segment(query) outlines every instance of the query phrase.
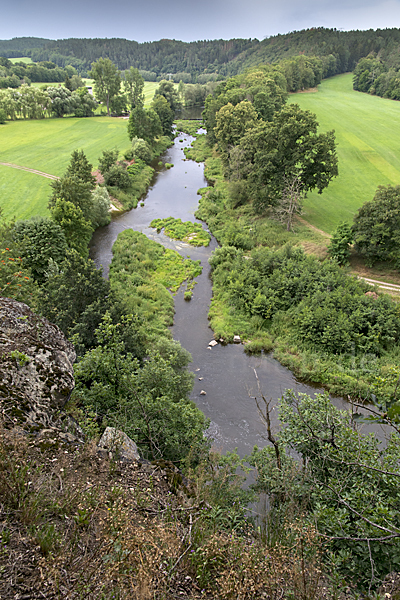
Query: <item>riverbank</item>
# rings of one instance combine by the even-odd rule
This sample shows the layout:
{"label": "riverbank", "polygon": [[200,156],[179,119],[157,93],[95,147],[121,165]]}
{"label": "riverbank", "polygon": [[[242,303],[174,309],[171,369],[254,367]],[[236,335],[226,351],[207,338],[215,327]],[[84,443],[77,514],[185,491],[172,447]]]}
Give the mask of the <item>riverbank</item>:
{"label": "riverbank", "polygon": [[[372,286],[351,278],[346,270],[332,263],[321,262],[327,257],[327,237],[301,223],[296,225],[294,232],[287,232],[283,226],[267,216],[255,215],[250,204],[241,205],[234,186],[224,179],[221,161],[215,150],[207,146],[205,135],[199,135],[191,147],[184,152],[188,158],[205,163],[205,174],[209,185],[200,189],[201,198],[196,216],[206,222],[222,247],[230,248],[222,259],[223,267],[217,259],[212,258],[213,297],[209,314],[210,323],[216,337],[232,341],[235,334],[246,340],[246,352],[273,351],[275,357],[301,380],[321,385],[333,394],[347,396],[363,402],[377,398],[379,402],[390,405],[394,398],[398,378],[400,347],[400,324],[397,305],[387,296],[377,295]],[[288,270],[286,281],[277,285],[278,270],[274,275],[274,268],[262,266],[260,248],[271,249],[271,261]],[[284,247],[297,249],[294,255],[286,259],[278,258],[277,250]],[[310,286],[304,282],[305,272],[310,269]]]}

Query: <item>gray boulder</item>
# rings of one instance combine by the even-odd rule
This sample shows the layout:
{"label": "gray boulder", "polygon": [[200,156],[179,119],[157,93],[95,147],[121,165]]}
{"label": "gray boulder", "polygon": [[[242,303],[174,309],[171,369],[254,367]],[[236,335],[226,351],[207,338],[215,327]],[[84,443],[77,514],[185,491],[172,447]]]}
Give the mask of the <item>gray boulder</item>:
{"label": "gray boulder", "polygon": [[73,345],[65,337],[59,328],[32,312],[27,305],[8,298],[0,297],[0,412],[5,426],[9,428],[21,426],[32,431],[52,427],[71,429],[70,419],[61,410],[67,401],[74,387],[73,363],[76,357]]}
{"label": "gray boulder", "polygon": [[124,432],[112,427],[107,427],[102,436],[98,444],[98,449],[101,451],[105,451],[117,458],[130,461],[136,461],[140,460],[140,455],[137,447],[134,441],[129,438]]}

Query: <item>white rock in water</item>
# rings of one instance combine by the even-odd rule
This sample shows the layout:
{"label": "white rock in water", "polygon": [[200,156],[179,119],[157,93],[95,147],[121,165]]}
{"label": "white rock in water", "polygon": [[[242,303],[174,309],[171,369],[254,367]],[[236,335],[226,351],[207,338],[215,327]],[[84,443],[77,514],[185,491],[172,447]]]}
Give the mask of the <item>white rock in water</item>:
{"label": "white rock in water", "polygon": [[199,377],[198,380],[201,381],[205,378],[202,377]]}
{"label": "white rock in water", "polygon": [[236,343],[240,343],[241,341],[241,339],[239,335],[235,335],[233,339],[233,342]]}
{"label": "white rock in water", "polygon": [[99,449],[104,449],[116,454],[119,458],[127,460],[139,460],[140,456],[135,442],[128,437],[125,433],[112,427],[107,427],[100,440],[98,446]]}
{"label": "white rock in water", "polygon": [[206,391],[202,390],[201,389],[200,395],[206,395],[207,394]]}
{"label": "white rock in water", "polygon": [[219,343],[215,340],[211,340],[209,343],[209,346],[213,347],[217,345]]}

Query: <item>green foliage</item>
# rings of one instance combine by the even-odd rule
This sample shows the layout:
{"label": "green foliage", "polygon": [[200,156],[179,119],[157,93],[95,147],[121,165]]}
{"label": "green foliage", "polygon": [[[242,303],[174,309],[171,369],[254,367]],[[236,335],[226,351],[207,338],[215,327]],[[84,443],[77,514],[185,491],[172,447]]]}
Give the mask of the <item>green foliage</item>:
{"label": "green foliage", "polygon": [[152,157],[152,153],[149,144],[144,140],[140,138],[132,138],[132,147],[133,157],[142,160],[147,164],[151,163]]}
{"label": "green foliage", "polygon": [[10,352],[10,354],[11,358],[15,359],[20,367],[22,367],[30,362],[31,359],[28,356],[21,352],[17,350],[14,350]]}
{"label": "green foliage", "polygon": [[174,121],[176,128],[177,132],[183,132],[194,137],[198,136],[197,135],[197,131],[201,128],[202,124],[202,120],[181,120],[179,119]]}
{"label": "green foliage", "polygon": [[93,230],[91,223],[87,221],[84,214],[79,206],[77,206],[72,202],[57,198],[51,208],[51,215],[54,222],[60,226],[64,233],[65,239],[69,248],[76,250],[82,257],[88,257],[88,244],[92,236]]}
{"label": "green foliage", "polygon": [[131,111],[128,123],[128,134],[130,141],[134,138],[139,138],[143,139],[152,147],[154,146],[155,138],[161,136],[163,132],[162,124],[158,115],[153,109],[146,110],[140,106],[137,106]]}
{"label": "green foliage", "polygon": [[103,150],[101,155],[98,160],[98,166],[99,170],[104,177],[113,165],[114,166],[118,159],[119,152],[117,148],[113,150]]}
{"label": "green foliage", "polygon": [[[74,250],[70,250],[60,269],[51,274],[47,279],[42,289],[41,308],[41,313],[58,326],[68,336],[77,324],[89,319],[97,325],[104,311],[105,302],[109,292],[109,284],[102,276],[102,272],[97,269],[93,261],[85,259]],[[93,315],[93,307],[95,310]]]}
{"label": "green foliage", "polygon": [[97,99],[101,102],[106,103],[107,113],[109,115],[110,104],[113,98],[114,98],[119,94],[121,85],[121,79],[119,71],[112,61],[108,58],[99,58],[97,61],[92,63],[91,76],[94,80],[94,92]]}
{"label": "green foliage", "polygon": [[[258,341],[256,348],[263,344],[269,349],[273,343],[278,358],[303,378],[322,383],[337,393],[344,393],[364,398],[390,399],[395,391],[395,381],[382,375],[393,364],[397,364],[400,336],[400,315],[398,305],[387,296],[366,296],[367,285],[351,277],[332,261],[321,263],[312,256],[307,256],[298,248],[285,247],[280,250],[257,248],[252,250],[250,256],[244,255],[243,251],[232,247],[224,246],[215,251],[210,259],[214,288],[214,293],[210,310],[211,325],[216,335],[229,340],[235,334]],[[375,387],[380,376],[386,383]]]}
{"label": "green foliage", "polygon": [[[375,587],[388,571],[398,570],[399,556],[398,526],[399,481],[395,466],[399,460],[400,440],[397,432],[392,434],[386,445],[380,445],[375,435],[362,435],[354,426],[349,411],[340,411],[334,407],[328,395],[316,395],[315,399],[303,394],[296,395],[289,390],[280,401],[279,418],[283,426],[278,438],[280,465],[272,448],[254,449],[250,462],[258,469],[257,488],[267,493],[276,509],[276,518],[282,518],[289,513],[295,514],[302,510],[304,522],[314,523],[329,545],[329,552],[325,554],[325,561],[332,561],[347,580],[351,580],[360,588],[366,590]],[[302,464],[288,454],[291,449],[301,459]]]}
{"label": "green foliage", "polygon": [[97,331],[98,346],[84,356],[75,370],[76,386],[74,393],[75,399],[86,406],[95,408],[96,412],[102,416],[107,424],[111,424],[121,428],[136,441],[144,454],[154,459],[162,457],[179,463],[188,455],[192,447],[199,449],[207,446],[202,433],[208,424],[204,416],[187,397],[192,387],[193,376],[186,369],[191,356],[176,342],[163,338],[154,344],[142,367],[132,355],[126,352],[120,333],[120,327],[111,323],[107,316]]}
{"label": "green foliage", "polygon": [[0,108],[0,124],[4,124],[5,123],[7,118],[7,114],[5,110],[2,108]]}
{"label": "green foliage", "polygon": [[130,186],[130,178],[128,173],[126,169],[123,165],[119,164],[113,164],[104,175],[106,185],[119,188],[122,190],[127,190]]}
{"label": "green foliage", "polygon": [[72,176],[76,176],[85,183],[90,184],[92,190],[95,186],[95,177],[92,175],[93,165],[89,163],[89,162],[83,150],[74,150],[71,155],[71,158],[67,169],[64,175]]}
{"label": "green foliage", "polygon": [[389,260],[394,261],[398,267],[400,264],[399,243],[400,245],[400,186],[379,186],[373,200],[365,203],[354,217],[354,223],[352,229],[356,248],[361,254],[365,256],[366,262],[371,267],[376,261],[383,260]]}
{"label": "green foliage", "polygon": [[200,223],[192,222],[191,221],[183,222],[179,219],[170,217],[165,219],[155,219],[150,223],[150,227],[157,229],[158,234],[163,228],[166,234],[173,239],[181,240],[195,246],[208,246],[211,239],[211,237],[203,228]]}
{"label": "green foliage", "polygon": [[144,85],[144,81],[137,68],[132,67],[124,72],[123,86],[131,109],[137,106],[143,106],[144,102],[144,96],[143,91]]}
{"label": "green foliage", "polygon": [[241,170],[251,186],[251,193],[256,211],[263,212],[267,206],[277,204],[282,196],[287,181],[297,177],[304,193],[316,188],[320,194],[338,173],[335,138],[334,132],[317,134],[318,125],[315,115],[307,111],[302,111],[298,105],[290,105],[275,114],[271,123],[262,122],[257,126],[247,131],[239,145],[243,153]]}
{"label": "green foliage", "polygon": [[13,298],[18,301],[24,302],[31,306],[36,304],[37,288],[33,278],[29,269],[24,266],[22,258],[18,254],[16,250],[11,248],[0,249],[0,292],[2,296]]}
{"label": "green foliage", "polygon": [[40,283],[44,282],[49,265],[51,259],[55,264],[60,265],[65,258],[67,250],[67,244],[64,232],[61,226],[52,219],[37,217],[39,218],[16,222],[13,232],[16,243],[19,245],[24,265],[30,269],[34,279]]}
{"label": "green foliage", "polygon": [[109,194],[106,188],[104,187],[97,186],[92,193],[92,203],[91,220],[94,228],[100,227],[109,224],[111,219],[110,214],[110,199]]}
{"label": "green foliage", "polygon": [[76,209],[80,210],[86,220],[90,222],[91,207],[92,205],[91,198],[92,184],[80,179],[79,175],[73,174],[65,174],[64,176],[51,182],[51,186],[53,190],[52,194],[49,200],[48,208],[52,211],[58,202],[72,204]]}
{"label": "green foliage", "polygon": [[177,89],[176,91],[175,87],[172,81],[162,80],[159,85],[155,92],[155,101],[157,98],[157,96],[163,96],[169,104],[170,109],[174,112],[180,107],[180,104]]}
{"label": "green foliage", "polygon": [[350,254],[350,245],[353,240],[353,233],[351,227],[348,223],[343,222],[339,224],[336,230],[333,234],[328,248],[328,252],[332,259],[336,260],[341,265],[348,265]]}
{"label": "green foliage", "polygon": [[216,120],[216,124],[214,128],[214,132],[218,145],[219,149],[226,161],[230,148],[238,145],[246,131],[253,128],[256,124],[257,120],[257,112],[251,103],[247,100],[238,103],[234,106],[229,102],[218,111],[215,116]]}
{"label": "green foliage", "polygon": [[110,281],[111,287],[127,314],[133,313],[138,315],[146,322],[147,334],[150,338],[155,335],[167,336],[166,327],[172,324],[174,310],[173,299],[167,289],[177,291],[184,281],[190,281],[201,273],[200,261],[185,260],[175,251],[165,248],[160,244],[146,238],[144,234],[130,230],[125,230],[118,237],[113,247],[113,258],[110,269]]}
{"label": "green foliage", "polygon": [[151,105],[152,109],[156,112],[159,118],[162,127],[163,135],[167,136],[172,137],[172,127],[174,120],[175,114],[168,101],[163,95],[157,95],[157,91],[155,97]]}

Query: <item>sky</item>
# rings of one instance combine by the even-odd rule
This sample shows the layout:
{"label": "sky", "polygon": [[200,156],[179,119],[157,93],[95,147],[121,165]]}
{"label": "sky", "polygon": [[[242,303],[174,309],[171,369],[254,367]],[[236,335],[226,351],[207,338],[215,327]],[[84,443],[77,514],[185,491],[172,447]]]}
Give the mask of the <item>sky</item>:
{"label": "sky", "polygon": [[30,36],[54,39],[73,37],[119,37],[140,42],[157,40],[165,38],[187,41],[207,39],[256,38],[260,40],[275,34],[321,26],[346,30],[400,27],[400,0],[276,0],[120,0],[115,4],[107,0],[71,0],[61,3],[50,0],[3,0],[0,24],[0,39],[9,39],[13,37]]}

